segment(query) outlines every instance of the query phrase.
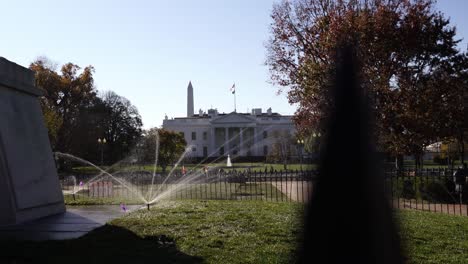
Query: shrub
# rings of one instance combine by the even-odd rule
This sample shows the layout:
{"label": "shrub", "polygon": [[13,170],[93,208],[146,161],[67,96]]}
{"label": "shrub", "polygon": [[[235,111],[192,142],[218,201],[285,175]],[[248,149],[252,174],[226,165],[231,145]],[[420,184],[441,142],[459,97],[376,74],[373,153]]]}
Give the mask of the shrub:
{"label": "shrub", "polygon": [[448,179],[443,180],[436,180],[425,182],[419,186],[419,191],[422,199],[431,202],[438,202],[445,203],[454,202],[454,185],[452,181]]}
{"label": "shrub", "polygon": [[447,165],[447,159],[445,158],[443,158],[439,155],[435,155],[433,159],[433,162],[440,165]]}
{"label": "shrub", "polygon": [[403,187],[401,195],[401,197],[407,199],[411,199],[415,198],[416,194],[414,186],[414,180],[412,179],[405,179],[403,182]]}

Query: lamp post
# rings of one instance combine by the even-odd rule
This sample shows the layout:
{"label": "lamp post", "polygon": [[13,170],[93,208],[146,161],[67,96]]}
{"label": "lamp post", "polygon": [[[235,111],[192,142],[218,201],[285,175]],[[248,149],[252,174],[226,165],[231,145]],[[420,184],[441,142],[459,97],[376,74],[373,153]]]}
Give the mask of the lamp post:
{"label": "lamp post", "polygon": [[143,146],[144,145],[140,142],[138,143],[137,143],[135,151],[136,153],[136,159],[135,159],[138,167],[140,167],[140,170],[144,170],[142,168],[142,153],[141,149]]}
{"label": "lamp post", "polygon": [[297,143],[299,147],[300,153],[299,152],[300,158],[300,169],[302,172],[303,167],[302,169],[302,162],[303,164],[302,157],[302,151],[304,143],[304,140],[303,139],[299,139],[298,138]]}
{"label": "lamp post", "polygon": [[106,144],[106,142],[107,142],[105,138],[98,138],[98,144],[100,145],[101,151],[101,167],[103,164],[103,154],[104,144]]}
{"label": "lamp post", "polygon": [[317,142],[321,136],[321,133],[320,132],[316,133],[315,132],[312,134],[313,140],[313,144],[315,145],[314,150],[315,148],[315,152],[319,152],[320,146],[319,147],[319,142]]}

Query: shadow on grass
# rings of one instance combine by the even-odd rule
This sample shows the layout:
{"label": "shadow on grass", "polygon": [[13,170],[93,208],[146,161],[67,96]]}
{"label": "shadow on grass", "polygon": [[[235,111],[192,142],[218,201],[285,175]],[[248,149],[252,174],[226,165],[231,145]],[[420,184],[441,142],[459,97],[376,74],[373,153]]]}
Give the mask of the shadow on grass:
{"label": "shadow on grass", "polygon": [[171,238],[164,236],[140,237],[128,230],[120,227],[109,225],[105,225],[80,238],[71,240],[35,242],[29,241],[0,241],[0,263],[113,263],[201,263],[203,259],[199,257],[188,255],[178,250],[175,243]]}

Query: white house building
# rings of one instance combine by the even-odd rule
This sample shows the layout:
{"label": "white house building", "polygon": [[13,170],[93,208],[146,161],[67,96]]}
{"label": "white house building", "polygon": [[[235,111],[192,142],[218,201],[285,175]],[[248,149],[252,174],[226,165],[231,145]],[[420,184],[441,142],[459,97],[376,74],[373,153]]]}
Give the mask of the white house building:
{"label": "white house building", "polygon": [[190,81],[188,86],[187,117],[179,117],[170,119],[166,116],[163,122],[163,128],[169,130],[183,133],[188,146],[191,146],[192,150],[189,155],[192,157],[208,157],[225,156],[229,154],[233,156],[255,157],[268,155],[272,151],[272,146],[280,137],[284,138],[289,136],[293,138],[296,132],[294,125],[291,120],[292,116],[287,116],[272,112],[271,107],[265,112],[258,108],[253,109],[251,113],[242,113],[232,112],[227,114],[223,113],[218,113],[217,109],[210,109],[206,112],[200,110],[198,114],[194,114],[193,91],[193,87]]}

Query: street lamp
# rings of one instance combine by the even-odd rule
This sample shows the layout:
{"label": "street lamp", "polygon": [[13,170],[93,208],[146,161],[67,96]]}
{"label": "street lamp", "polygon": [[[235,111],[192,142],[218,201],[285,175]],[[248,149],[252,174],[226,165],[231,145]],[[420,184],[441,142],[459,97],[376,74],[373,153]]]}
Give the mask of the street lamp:
{"label": "street lamp", "polygon": [[317,152],[319,152],[320,146],[319,138],[322,136],[320,132],[315,132],[312,134],[313,142],[312,144],[314,145],[313,150],[314,148],[314,155],[316,158]]}
{"label": "street lamp", "polygon": [[304,143],[304,140],[303,139],[299,139],[298,138],[297,143],[299,147],[300,152],[299,156],[300,154],[300,168],[302,172],[302,165],[303,161],[302,160],[302,151]]}
{"label": "street lamp", "polygon": [[104,144],[108,143],[107,142],[105,138],[98,138],[98,144],[100,145],[101,151],[101,167],[103,164],[103,154]]}

